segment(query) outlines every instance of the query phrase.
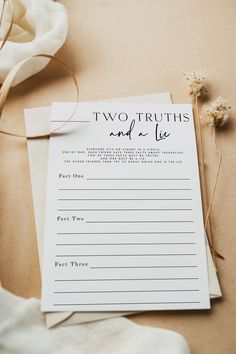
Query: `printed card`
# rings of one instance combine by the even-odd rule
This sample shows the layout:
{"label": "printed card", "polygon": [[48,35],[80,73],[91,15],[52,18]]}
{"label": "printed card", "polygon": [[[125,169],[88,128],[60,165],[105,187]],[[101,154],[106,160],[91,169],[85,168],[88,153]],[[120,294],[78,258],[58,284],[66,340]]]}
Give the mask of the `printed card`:
{"label": "printed card", "polygon": [[95,103],[80,103],[72,120],[66,122],[75,107],[75,103],[54,103],[52,109],[51,125],[53,130],[64,124],[66,125],[50,138],[46,218],[42,283],[42,311],[132,311],[186,309],[202,309],[210,307],[207,273],[206,252],[194,124],[191,105],[170,105],[131,103]]}

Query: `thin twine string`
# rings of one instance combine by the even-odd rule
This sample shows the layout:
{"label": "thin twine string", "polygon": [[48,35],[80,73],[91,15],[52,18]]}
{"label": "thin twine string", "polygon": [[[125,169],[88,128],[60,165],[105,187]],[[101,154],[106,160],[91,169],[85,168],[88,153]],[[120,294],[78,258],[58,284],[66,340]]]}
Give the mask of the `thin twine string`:
{"label": "thin twine string", "polygon": [[3,109],[5,104],[12,84],[17,74],[22,67],[28,62],[34,58],[41,57],[54,60],[61,65],[65,69],[72,79],[76,90],[76,101],[75,106],[71,114],[65,122],[57,128],[49,131],[42,134],[30,135],[20,134],[12,132],[7,131],[0,129],[0,133],[7,135],[12,136],[30,139],[43,138],[47,138],[51,136],[51,134],[57,132],[63,128],[73,117],[78,107],[79,103],[79,85],[77,79],[74,74],[72,70],[63,62],[57,58],[53,56],[46,54],[39,54],[27,58],[23,60],[17,64],[11,69],[3,83],[0,89],[0,120],[1,120]]}
{"label": "thin twine string", "polygon": [[7,1],[11,9],[11,19],[9,27],[5,35],[2,40],[2,42],[0,46],[0,51],[3,48],[7,41],[10,35],[14,22],[14,7],[11,0],[4,0],[1,13],[0,22],[0,28],[1,28],[3,21],[4,12],[6,3]]}
{"label": "thin twine string", "polygon": [[[71,77],[75,86],[76,90],[76,102],[75,107],[72,113],[68,118],[62,125],[55,129],[43,134],[28,136],[24,134],[20,134],[3,130],[0,129],[0,133],[7,135],[16,137],[20,137],[29,139],[42,138],[48,138],[51,134],[56,132],[63,128],[73,117],[77,109],[79,102],[79,85],[77,79],[74,74],[72,70],[62,61],[53,56],[46,54],[40,54],[31,56],[23,60],[14,66],[10,71],[4,81],[0,89],[0,120],[1,120],[3,108],[5,104],[6,100],[12,84],[18,71],[23,67],[25,63],[29,62],[32,59],[38,57],[44,57],[55,61],[64,67],[64,68]],[[4,47],[10,35],[14,22],[14,8],[12,0],[4,0],[1,13],[0,20],[0,29],[3,22],[4,10],[7,1],[11,9],[11,20],[10,25],[4,37],[0,46],[0,51]]]}
{"label": "thin twine string", "polygon": [[2,24],[4,12],[5,6],[7,0],[3,0],[3,4],[1,13],[0,18],[0,29]]}
{"label": "thin twine string", "polygon": [[[56,132],[63,128],[73,117],[77,109],[79,102],[79,85],[76,77],[73,72],[64,62],[60,60],[55,57],[48,54],[39,54],[27,58],[23,60],[14,66],[10,71],[4,81],[1,87],[0,92],[0,120],[1,120],[3,108],[5,104],[7,97],[13,82],[16,76],[19,71],[24,65],[24,64],[28,62],[32,59],[38,57],[44,57],[55,61],[64,67],[64,68],[71,77],[75,86],[76,90],[76,102],[75,107],[72,113],[66,121],[62,125],[55,129],[50,131],[43,134],[33,135],[29,136],[24,134],[20,134],[3,130],[0,129],[0,133],[7,135],[12,136],[30,139],[43,138],[48,138],[51,134]],[[0,46],[0,50],[2,49],[8,40],[13,26],[14,20],[14,8],[12,0],[4,0],[1,13],[0,20],[0,29],[2,25],[4,13],[6,3],[7,1],[11,9],[11,20],[10,25],[4,37]]]}

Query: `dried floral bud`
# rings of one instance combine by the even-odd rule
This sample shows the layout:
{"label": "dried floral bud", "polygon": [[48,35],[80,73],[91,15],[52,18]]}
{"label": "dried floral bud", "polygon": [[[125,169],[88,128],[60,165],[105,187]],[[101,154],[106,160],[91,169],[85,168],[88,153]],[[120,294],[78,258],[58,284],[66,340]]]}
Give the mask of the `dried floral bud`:
{"label": "dried floral bud", "polygon": [[231,106],[227,105],[227,101],[221,97],[218,97],[216,100],[209,105],[205,106],[203,106],[203,115],[202,119],[204,124],[209,125],[215,127],[220,127],[224,126],[227,122],[229,118],[229,111],[231,107]]}
{"label": "dried floral bud", "polygon": [[208,92],[208,90],[206,86],[206,71],[202,69],[200,70],[194,71],[190,73],[185,73],[184,75],[187,81],[188,81],[189,93],[189,94],[195,98],[206,95]]}

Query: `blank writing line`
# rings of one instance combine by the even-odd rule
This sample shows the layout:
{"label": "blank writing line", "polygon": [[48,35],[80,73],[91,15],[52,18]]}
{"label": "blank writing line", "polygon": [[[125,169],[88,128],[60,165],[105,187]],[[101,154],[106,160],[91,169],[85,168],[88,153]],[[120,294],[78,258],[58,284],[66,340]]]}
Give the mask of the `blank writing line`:
{"label": "blank writing line", "polygon": [[123,290],[99,291],[55,291],[54,294],[73,294],[94,293],[140,293],[159,292],[199,292],[199,289],[186,289],[168,290],[170,289],[166,290],[162,289],[164,290]]}
{"label": "blank writing line", "polygon": [[193,199],[189,198],[149,198],[108,198],[88,198],[73,198],[69,199],[65,198],[59,198],[58,201],[96,201],[94,200],[101,201],[140,201],[138,200],[143,201],[145,200],[150,201],[152,200],[157,201],[189,201]]}
{"label": "blank writing line", "polygon": [[147,191],[162,191],[160,190],[167,191],[189,191],[192,189],[188,188],[59,188],[59,191],[77,191],[75,190],[84,191],[82,190],[89,191],[107,191],[105,190],[110,191],[140,191],[138,190]]}
{"label": "blank writing line", "polygon": [[146,269],[155,268],[188,268],[197,268],[197,266],[193,265],[195,266],[178,266],[172,265],[174,266],[92,266],[89,268],[94,269],[143,269],[148,268]]}
{"label": "blank writing line", "polygon": [[87,180],[171,180],[175,181],[179,180],[183,181],[181,180],[190,180],[190,178],[87,178]]}
{"label": "blank writing line", "polygon": [[186,220],[141,220],[143,221],[137,220],[129,221],[123,220],[125,221],[86,221],[86,223],[191,223],[195,222],[191,220],[190,221]]}
{"label": "blank writing line", "polygon": [[60,255],[56,255],[56,257],[129,257],[149,256],[147,257],[156,256],[195,256],[198,254],[192,253],[184,253],[179,254],[175,253],[167,254],[162,253],[160,254],[84,254],[70,255],[64,254]]}
{"label": "blank writing line", "polygon": [[189,278],[184,277],[178,278],[180,277],[176,277],[170,278],[172,277],[168,277],[166,278],[120,278],[115,278],[111,279],[107,278],[103,279],[55,279],[55,282],[80,282],[80,281],[84,282],[88,282],[107,281],[144,281],[169,280],[197,280],[200,278],[196,277]]}
{"label": "blank writing line", "polygon": [[105,246],[122,245],[193,245],[197,243],[193,242],[153,242],[134,242],[132,243],[62,243],[58,244],[57,242],[56,246]]}
{"label": "blank writing line", "polygon": [[196,304],[200,303],[200,301],[190,302],[179,302],[176,301],[172,302],[140,302],[132,303],[134,302],[126,303],[75,303],[67,304],[53,304],[53,306],[91,306],[95,305],[99,306],[114,305],[140,305],[157,304]]}
{"label": "blank writing line", "polygon": [[175,232],[176,231],[172,232],[169,231],[163,232],[156,231],[152,232],[147,232],[143,231],[145,232],[88,232],[76,233],[60,232],[56,234],[61,235],[86,235],[109,234],[107,235],[116,234],[127,234],[131,235],[144,234],[195,234],[195,232],[191,231],[186,231],[188,232],[183,231]]}
{"label": "blank writing line", "polygon": [[86,121],[82,120],[65,120],[67,121],[63,120],[51,120],[51,122],[60,122],[65,123],[63,122],[70,123],[90,123],[90,121],[84,120]]}
{"label": "blank writing line", "polygon": [[132,208],[127,209],[123,209],[119,208],[121,209],[58,209],[58,211],[92,211],[92,212],[97,211],[132,211],[192,211],[193,209],[188,208],[184,209],[180,208],[172,209],[167,208],[149,209],[148,208],[142,209],[130,209]]}

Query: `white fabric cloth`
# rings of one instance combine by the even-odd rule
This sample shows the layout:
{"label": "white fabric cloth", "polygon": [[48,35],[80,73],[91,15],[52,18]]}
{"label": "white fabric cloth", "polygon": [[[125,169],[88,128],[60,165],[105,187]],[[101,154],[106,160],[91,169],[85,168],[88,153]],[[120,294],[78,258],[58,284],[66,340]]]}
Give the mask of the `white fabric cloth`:
{"label": "white fabric cloth", "polygon": [[47,329],[44,322],[44,317],[40,310],[40,301],[36,299],[23,299],[12,294],[3,289],[0,289],[0,353],[3,354],[108,354],[189,354],[189,349],[185,340],[181,335],[171,331],[162,329],[140,326],[125,318],[117,318],[94,322],[93,323]]}
{"label": "white fabric cloth", "polygon": [[[11,0],[14,8],[14,24],[10,36],[8,40],[0,52],[0,82],[1,84],[12,67],[25,58],[38,54],[47,54],[54,55],[58,49],[62,46],[66,38],[68,30],[67,14],[64,6],[51,0]],[[49,61],[48,59],[36,58],[26,64],[17,76],[14,82],[13,86],[19,83],[27,78],[43,69]],[[6,2],[2,25],[0,31],[0,38],[3,38],[10,24],[12,11],[8,2]],[[4,0],[0,0],[0,10],[1,12]]]}

